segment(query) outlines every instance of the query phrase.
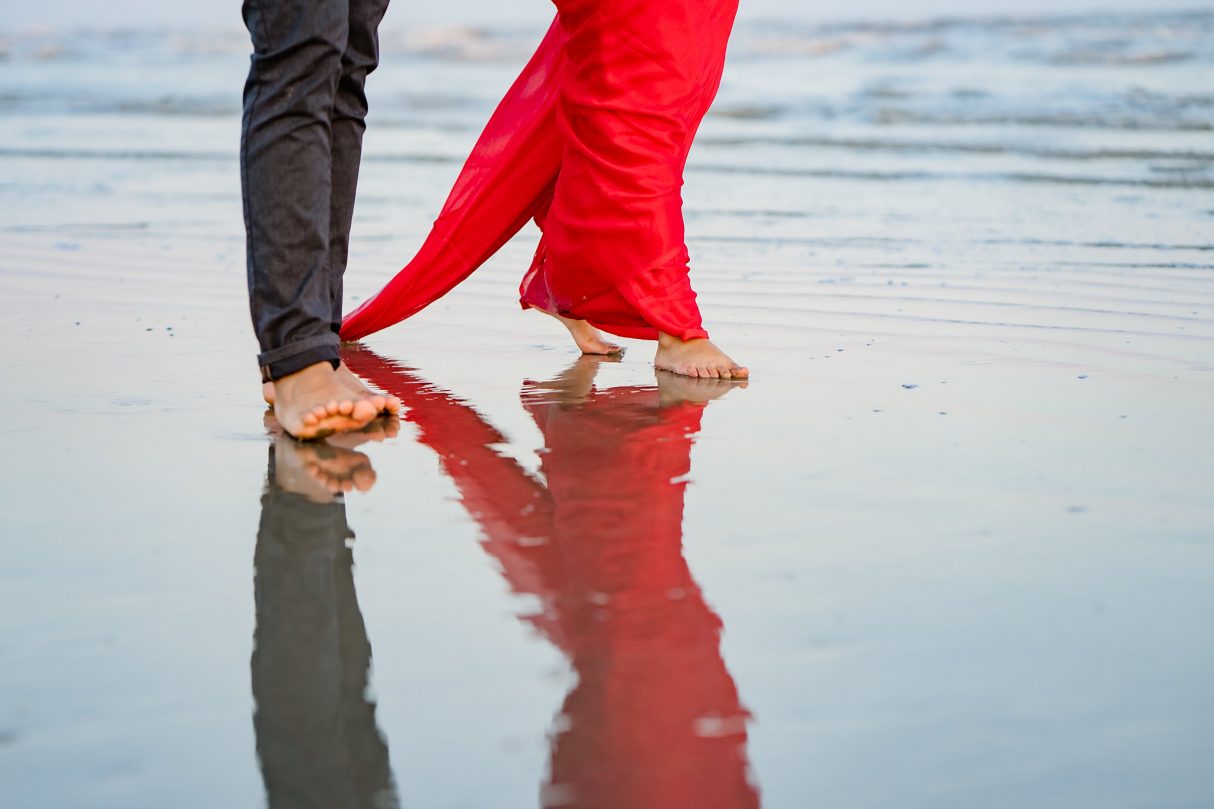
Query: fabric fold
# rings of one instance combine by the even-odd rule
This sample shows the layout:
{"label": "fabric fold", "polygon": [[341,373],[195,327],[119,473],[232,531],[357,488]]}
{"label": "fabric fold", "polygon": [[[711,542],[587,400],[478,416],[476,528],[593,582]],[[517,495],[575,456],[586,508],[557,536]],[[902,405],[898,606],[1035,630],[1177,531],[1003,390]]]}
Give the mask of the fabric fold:
{"label": "fabric fold", "polygon": [[582,320],[624,338],[656,339],[661,331],[686,339],[707,337],[689,278],[689,257],[685,242],[681,192],[683,171],[694,136],[718,89],[737,0],[557,0],[558,15],[538,48],[495,111],[468,158],[436,222],[417,255],[375,295],[345,317],[340,333],[343,340],[356,340],[397,323],[437,300],[483,264],[531,219],[543,232],[535,257],[520,286],[520,305]]}

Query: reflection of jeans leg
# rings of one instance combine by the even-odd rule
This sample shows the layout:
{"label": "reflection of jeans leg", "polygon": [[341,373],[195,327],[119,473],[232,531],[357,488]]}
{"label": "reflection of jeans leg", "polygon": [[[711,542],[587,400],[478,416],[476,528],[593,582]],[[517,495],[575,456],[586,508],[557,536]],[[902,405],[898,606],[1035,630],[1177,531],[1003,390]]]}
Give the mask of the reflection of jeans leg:
{"label": "reflection of jeans leg", "polygon": [[371,653],[352,580],[352,556],[344,541],[351,536],[342,503],[319,504],[276,488],[272,478],[274,455],[270,451],[271,479],[264,497],[255,559],[256,643],[251,665],[258,751],[270,809],[313,807],[384,807],[396,805],[386,744],[375,725],[375,704],[366,699]]}
{"label": "reflection of jeans leg", "polygon": [[336,362],[338,341],[330,326],[332,308],[329,253],[331,188],[331,121],[349,30],[349,0],[243,0],[243,15],[255,48],[244,92],[244,115],[241,146],[241,171],[247,242],[247,264],[251,313],[260,348],[259,362],[275,379],[321,361]]}
{"label": "reflection of jeans leg", "polygon": [[349,0],[349,30],[346,48],[341,61],[341,74],[337,87],[332,123],[331,146],[332,151],[329,262],[330,270],[331,328],[336,333],[340,329],[343,297],[342,282],[347,260],[349,240],[361,154],[362,142],[368,105],[364,89],[366,78],[378,65],[379,47],[377,30],[388,4],[388,0]]}

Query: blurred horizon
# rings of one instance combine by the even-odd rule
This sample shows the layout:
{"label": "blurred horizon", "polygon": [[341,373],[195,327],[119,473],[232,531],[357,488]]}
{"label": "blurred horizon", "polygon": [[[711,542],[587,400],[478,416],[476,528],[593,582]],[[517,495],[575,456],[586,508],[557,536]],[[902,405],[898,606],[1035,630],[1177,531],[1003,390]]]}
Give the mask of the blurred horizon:
{"label": "blurred horizon", "polygon": [[[864,0],[842,6],[798,0],[742,0],[739,16],[742,20],[771,17],[819,22],[884,19],[899,20],[934,18],[977,18],[995,16],[1063,16],[1076,14],[1184,11],[1210,8],[1207,0],[1167,0],[1161,4],[1143,0],[983,0],[977,3],[960,0],[924,0],[911,6],[891,0]],[[234,0],[196,0],[186,5],[169,7],[154,0],[117,0],[104,4],[74,0],[49,0],[33,5],[4,0],[0,4],[0,31],[14,31],[51,28],[170,28],[214,24],[218,27],[240,26],[239,3]],[[384,24],[391,26],[447,24],[536,25],[552,17],[553,7],[549,2],[489,2],[485,0],[448,0],[441,4],[421,4],[393,0]]]}

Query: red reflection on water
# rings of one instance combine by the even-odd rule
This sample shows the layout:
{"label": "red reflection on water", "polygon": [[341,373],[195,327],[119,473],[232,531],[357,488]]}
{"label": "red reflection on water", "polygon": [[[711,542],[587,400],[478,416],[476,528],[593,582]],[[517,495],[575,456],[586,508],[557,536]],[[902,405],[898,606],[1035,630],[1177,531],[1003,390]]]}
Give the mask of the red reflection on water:
{"label": "red reflection on water", "polygon": [[719,650],[722,622],[707,604],[682,555],[682,516],[692,437],[698,432],[705,405],[653,387],[592,388],[598,361],[585,357],[554,381],[525,384],[521,399],[545,437],[541,468],[545,483],[493,449],[507,440],[471,407],[400,366],[362,349],[342,353],[351,370],[401,399],[408,409],[405,420],[417,425],[419,442],[436,450],[444,470],[458,486],[462,502],[487,535],[484,543],[515,592],[539,596],[544,606],[539,614],[524,617],[567,655],[579,678],[554,724],[549,783],[544,787],[543,805],[677,809],[683,807],[737,809],[759,806],[758,790],[748,779],[746,713]]}

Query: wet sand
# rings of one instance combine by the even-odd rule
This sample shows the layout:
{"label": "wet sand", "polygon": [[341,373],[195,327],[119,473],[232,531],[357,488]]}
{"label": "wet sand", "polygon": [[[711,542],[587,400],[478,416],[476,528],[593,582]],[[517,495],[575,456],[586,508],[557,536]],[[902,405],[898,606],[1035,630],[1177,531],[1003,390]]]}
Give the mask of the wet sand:
{"label": "wet sand", "polygon": [[[714,338],[753,370],[753,384],[697,406],[718,391],[659,390],[648,345],[631,341],[622,362],[582,362],[552,322],[517,309],[515,288],[535,242],[527,231],[452,295],[408,323],[372,338],[349,361],[409,405],[398,435],[308,451],[266,435],[247,318],[235,148],[246,44],[238,36],[211,32],[5,35],[0,83],[0,296],[5,302],[4,466],[0,476],[0,780],[8,807],[313,805],[492,806],[1200,807],[1213,801],[1210,677],[1214,676],[1214,230],[1214,16],[1196,14],[877,26],[747,22],[689,168],[686,195],[694,280]],[[526,53],[534,31],[387,31],[384,68],[372,77],[372,113],[346,289],[353,302],[375,291],[419,243],[480,123]],[[309,460],[335,473],[371,466],[375,485],[330,502],[292,473]]]}

